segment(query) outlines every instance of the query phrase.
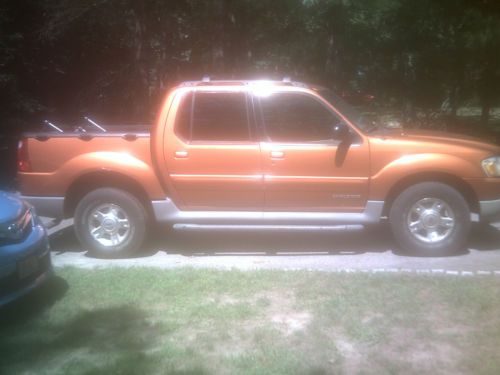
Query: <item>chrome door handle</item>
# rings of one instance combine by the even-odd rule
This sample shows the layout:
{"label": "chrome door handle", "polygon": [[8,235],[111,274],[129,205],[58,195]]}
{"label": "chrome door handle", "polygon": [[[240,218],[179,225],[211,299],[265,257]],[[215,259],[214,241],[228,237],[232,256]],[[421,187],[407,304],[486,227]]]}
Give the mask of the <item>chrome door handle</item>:
{"label": "chrome door handle", "polygon": [[181,151],[175,151],[175,157],[178,158],[187,158],[189,154],[188,155],[188,151],[183,150]]}
{"label": "chrome door handle", "polygon": [[270,154],[272,159],[283,159],[284,157],[284,152],[282,151],[271,151],[271,153]]}

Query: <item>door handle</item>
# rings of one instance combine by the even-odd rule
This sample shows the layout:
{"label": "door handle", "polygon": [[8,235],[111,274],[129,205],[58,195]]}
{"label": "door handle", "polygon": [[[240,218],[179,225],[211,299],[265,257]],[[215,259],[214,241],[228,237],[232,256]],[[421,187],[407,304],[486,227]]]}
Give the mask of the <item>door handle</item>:
{"label": "door handle", "polygon": [[282,151],[271,151],[271,153],[270,154],[272,159],[283,159],[284,157],[284,152]]}
{"label": "door handle", "polygon": [[175,151],[175,157],[178,158],[187,158],[189,154],[188,155],[188,151],[183,150],[181,151]]}

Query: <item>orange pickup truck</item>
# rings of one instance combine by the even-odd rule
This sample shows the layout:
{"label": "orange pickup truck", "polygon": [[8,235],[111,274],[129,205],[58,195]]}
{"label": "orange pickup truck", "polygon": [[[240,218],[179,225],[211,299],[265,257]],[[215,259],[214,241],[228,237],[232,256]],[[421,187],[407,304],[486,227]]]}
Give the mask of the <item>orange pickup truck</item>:
{"label": "orange pickup truck", "polygon": [[183,82],[169,92],[153,128],[115,128],[114,132],[104,129],[24,134],[18,149],[18,177],[23,198],[35,206],[41,215],[57,218],[73,217],[77,237],[86,249],[105,256],[119,255],[140,249],[151,223],[187,226],[319,226],[359,224],[366,225],[387,219],[402,250],[432,254],[449,253],[464,248],[472,220],[486,222],[500,220],[500,147],[477,140],[440,133],[380,129],[364,122],[360,115],[327,89],[292,81],[203,81]]}

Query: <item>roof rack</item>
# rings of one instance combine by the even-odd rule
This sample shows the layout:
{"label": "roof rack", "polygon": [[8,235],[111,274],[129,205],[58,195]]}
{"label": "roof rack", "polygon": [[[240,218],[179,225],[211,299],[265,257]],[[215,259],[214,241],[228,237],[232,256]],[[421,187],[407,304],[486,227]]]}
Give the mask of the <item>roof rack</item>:
{"label": "roof rack", "polygon": [[289,76],[285,76],[282,80],[261,80],[257,79],[251,80],[211,80],[210,76],[206,75],[199,81],[185,81],[180,84],[181,87],[211,86],[221,85],[234,86],[246,86],[254,84],[257,82],[269,82],[270,84],[290,86],[305,88],[311,87],[305,83],[301,82],[293,81]]}

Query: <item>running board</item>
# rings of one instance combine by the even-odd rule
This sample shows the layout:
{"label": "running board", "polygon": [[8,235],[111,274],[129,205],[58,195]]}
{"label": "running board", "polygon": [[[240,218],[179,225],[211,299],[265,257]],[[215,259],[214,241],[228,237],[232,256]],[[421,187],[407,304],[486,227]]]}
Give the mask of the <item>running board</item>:
{"label": "running board", "polygon": [[171,199],[167,199],[159,201],[153,201],[152,205],[155,217],[158,222],[177,224],[196,224],[201,225],[205,224],[228,225],[269,225],[280,226],[284,225],[315,226],[325,226],[341,224],[343,225],[356,224],[365,224],[376,223],[380,221],[384,205],[384,201],[368,201],[364,211],[356,213],[350,212],[274,212],[264,211],[260,212],[254,211],[180,211]]}
{"label": "running board", "polygon": [[216,230],[233,231],[263,231],[267,230],[278,231],[302,231],[306,232],[315,231],[356,231],[361,230],[365,227],[362,225],[323,225],[325,226],[305,225],[227,225],[205,224],[174,224],[173,227],[176,230],[192,230],[201,231],[205,230],[210,231]]}

